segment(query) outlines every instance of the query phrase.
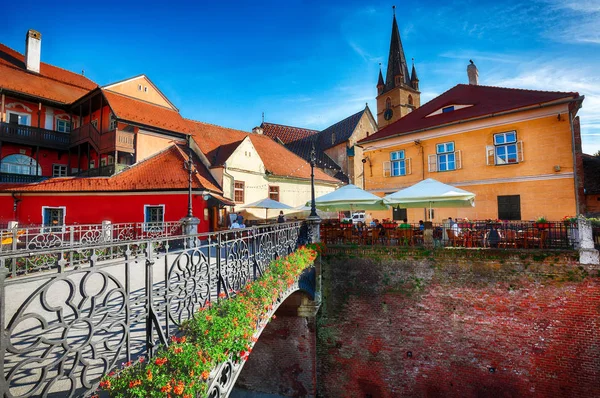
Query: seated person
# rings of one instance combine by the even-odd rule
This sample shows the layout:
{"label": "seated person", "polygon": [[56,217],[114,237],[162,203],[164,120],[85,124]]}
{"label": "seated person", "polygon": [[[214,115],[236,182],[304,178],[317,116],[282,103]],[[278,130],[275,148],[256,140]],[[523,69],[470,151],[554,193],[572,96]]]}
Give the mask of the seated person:
{"label": "seated person", "polygon": [[354,227],[355,231],[359,233],[359,234],[363,232],[364,227],[362,222],[359,221]]}
{"label": "seated person", "polygon": [[404,223],[400,224],[399,228],[402,229],[410,229],[411,227],[411,225],[407,223],[407,219],[403,219],[403,222]]}
{"label": "seated person", "polygon": [[376,227],[379,231],[379,236],[385,236],[385,228],[381,222],[378,221],[380,220],[376,220],[377,224],[377,227]]}
{"label": "seated person", "polygon": [[419,230],[422,231],[424,230],[424,224],[423,220],[419,220]]}
{"label": "seated person", "polygon": [[237,229],[242,228],[240,224],[238,223],[237,219],[231,224],[230,228],[233,229]]}
{"label": "seated person", "polygon": [[[454,232],[455,236],[458,236],[460,233],[461,232],[459,227],[458,224],[459,223],[453,222],[451,224],[451,230]],[[450,218],[449,218],[450,220],[452,219]]]}
{"label": "seated person", "polygon": [[501,236],[499,232],[495,226],[492,226],[488,233],[487,239],[490,247],[495,248],[497,248],[501,240]]}
{"label": "seated person", "polygon": [[372,219],[369,224],[370,227],[373,228],[377,227],[378,220],[376,219]]}

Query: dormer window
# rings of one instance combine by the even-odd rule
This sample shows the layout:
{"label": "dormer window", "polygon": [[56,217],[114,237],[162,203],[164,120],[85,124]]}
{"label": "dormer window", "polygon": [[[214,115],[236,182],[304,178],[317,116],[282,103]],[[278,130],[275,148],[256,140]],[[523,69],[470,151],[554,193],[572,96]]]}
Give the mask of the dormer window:
{"label": "dormer window", "polygon": [[455,110],[455,107],[453,106],[450,106],[442,108],[442,113],[446,113],[451,112]]}
{"label": "dormer window", "polygon": [[331,138],[331,144],[334,145],[336,141],[335,133],[332,133]]}

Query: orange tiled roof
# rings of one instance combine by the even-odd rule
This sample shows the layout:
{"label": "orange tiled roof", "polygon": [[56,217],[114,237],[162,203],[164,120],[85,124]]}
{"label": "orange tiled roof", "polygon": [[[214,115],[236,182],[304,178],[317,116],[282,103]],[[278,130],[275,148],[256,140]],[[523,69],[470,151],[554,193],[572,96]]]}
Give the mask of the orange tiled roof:
{"label": "orange tiled roof", "polygon": [[[188,172],[184,169],[183,164],[188,158],[184,151],[177,145],[172,145],[163,151],[143,161],[138,163],[111,177],[65,177],[53,178],[37,183],[29,184],[2,190],[12,192],[114,192],[168,190],[177,190],[188,189]],[[204,189],[214,192],[223,193],[206,167],[198,159],[194,159],[197,171],[193,179],[193,189]]]}
{"label": "orange tiled roof", "polygon": [[29,95],[60,103],[66,104],[71,103],[97,87],[97,84],[82,75],[41,62],[39,74],[27,71],[24,60],[24,55],[0,43],[0,87],[4,89]]}
{"label": "orange tiled roof", "polygon": [[[245,138],[249,136],[251,141],[263,162],[267,171],[277,176],[310,179],[310,167],[309,163],[272,139],[268,136],[246,132],[191,120],[187,120],[194,140],[213,166],[221,166]],[[319,169],[315,167],[315,179],[328,182],[340,183],[340,181],[330,176]]]}
{"label": "orange tiled roof", "polygon": [[268,136],[274,139],[277,138],[281,140],[285,144],[287,144],[319,133],[319,131],[315,130],[308,129],[278,124],[264,122],[260,125],[263,130],[263,134]]}
{"label": "orange tiled roof", "polygon": [[102,88],[102,92],[109,103],[112,110],[119,119],[154,127],[165,130],[189,134],[189,124],[184,120],[178,112],[168,108],[150,103],[110,91]]}

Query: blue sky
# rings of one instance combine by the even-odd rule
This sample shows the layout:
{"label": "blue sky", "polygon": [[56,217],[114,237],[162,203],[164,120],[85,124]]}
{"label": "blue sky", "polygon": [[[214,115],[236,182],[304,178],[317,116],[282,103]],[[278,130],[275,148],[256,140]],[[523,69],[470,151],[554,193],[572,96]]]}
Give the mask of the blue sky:
{"label": "blue sky", "polygon": [[[380,61],[385,68],[389,46],[393,2],[359,1],[258,1],[218,2],[126,2],[29,2],[26,13],[18,1],[3,5],[3,15],[20,16],[4,19],[0,41],[23,53],[26,29],[33,28],[42,32],[42,61],[75,71],[85,70],[86,75],[101,85],[144,73],[171,99],[185,117],[248,131],[260,123],[262,111],[266,121],[316,129],[322,129],[362,109],[366,102],[375,111],[376,80]],[[581,111],[584,152],[600,151],[600,29],[600,0],[460,1],[417,1],[397,3],[397,15],[406,56],[415,60],[419,76],[423,103],[459,83],[467,83],[466,66],[472,58],[479,68],[480,84],[558,91],[577,91],[586,97]]]}

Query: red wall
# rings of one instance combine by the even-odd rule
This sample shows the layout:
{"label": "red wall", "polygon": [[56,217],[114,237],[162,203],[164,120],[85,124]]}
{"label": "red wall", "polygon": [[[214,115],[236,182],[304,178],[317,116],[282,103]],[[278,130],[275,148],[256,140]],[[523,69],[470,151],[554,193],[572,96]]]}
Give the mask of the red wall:
{"label": "red wall", "polygon": [[319,322],[319,389],[322,396],[346,397],[600,397],[600,283],[597,270],[579,268],[573,257],[547,257],[548,253],[524,254],[455,251],[454,257],[445,257],[448,250],[442,250],[442,255],[416,256],[398,260],[398,256],[381,259],[337,257],[328,260],[323,277],[325,301]]}
{"label": "red wall", "polygon": [[[18,204],[16,216],[13,211],[13,198],[9,195],[0,195],[0,223],[5,223],[15,219],[24,225],[42,223],[42,206],[59,207],[66,206],[65,222],[67,225],[74,224],[96,224],[106,220],[116,223],[137,222],[144,222],[144,205],[165,205],[164,221],[178,221],[187,214],[188,201],[187,194],[180,194],[142,194],[138,195],[128,194],[116,195],[79,195],[59,196],[50,194],[33,196],[27,195],[17,195],[21,200]],[[200,219],[199,232],[207,232],[210,224],[204,217],[205,202],[201,195],[193,195],[193,214]]]}

